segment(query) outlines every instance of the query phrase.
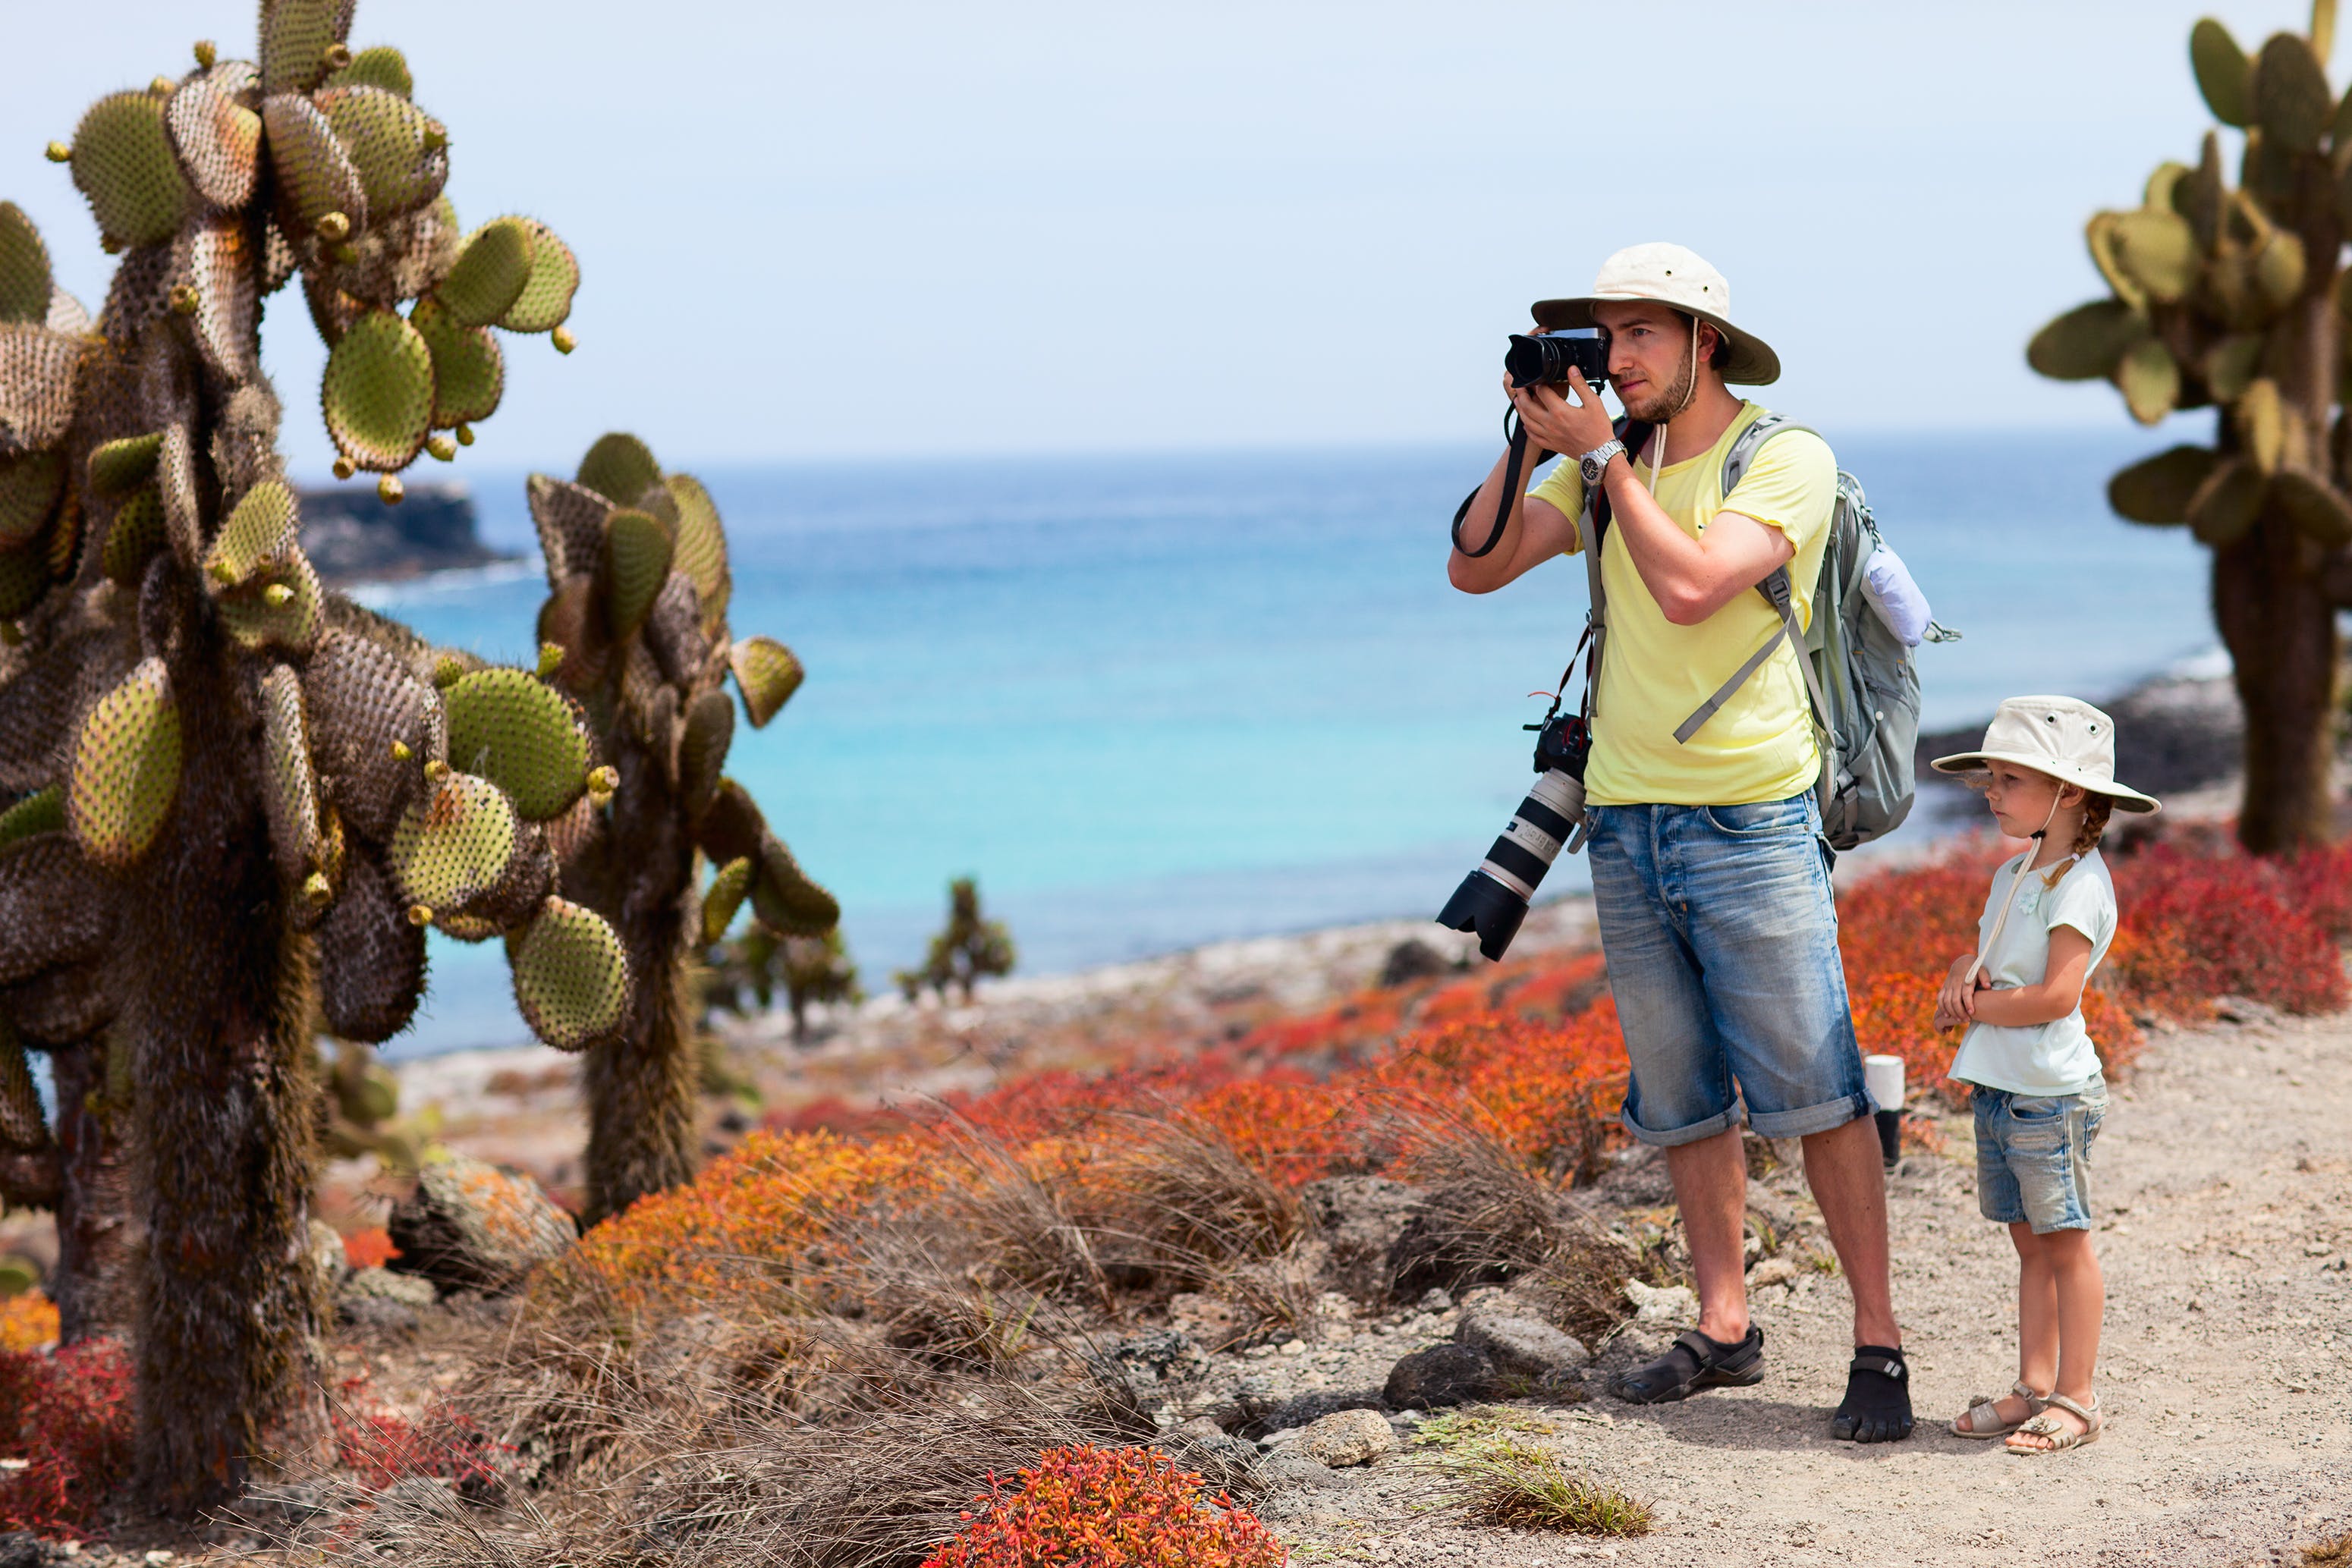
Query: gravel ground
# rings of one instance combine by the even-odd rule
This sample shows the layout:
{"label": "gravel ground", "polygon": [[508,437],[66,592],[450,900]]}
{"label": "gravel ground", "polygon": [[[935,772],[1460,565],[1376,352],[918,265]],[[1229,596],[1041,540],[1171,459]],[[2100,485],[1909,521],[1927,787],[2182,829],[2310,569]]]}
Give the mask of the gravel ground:
{"label": "gravel ground", "polygon": [[[2005,1388],[2014,1375],[2014,1255],[2002,1230],[1978,1217],[1968,1124],[1948,1121],[1946,1154],[1911,1155],[1891,1182],[1898,1301],[1913,1360],[1921,1424],[1909,1442],[1865,1449],[1831,1440],[1826,1422],[1841,1393],[1849,1332],[1845,1294],[1834,1278],[1759,1293],[1770,1372],[1762,1385],[1648,1409],[1600,1399],[1567,1407],[1517,1406],[1555,1430],[1521,1436],[1654,1505],[1658,1523],[1649,1537],[1612,1542],[1471,1526],[1448,1501],[1458,1495],[1433,1451],[1406,1451],[1342,1476],[1352,1485],[1277,1494],[1265,1508],[1300,1562],[1538,1564],[1600,1556],[1629,1564],[1919,1563],[2010,1557],[2056,1563],[2263,1563],[2300,1561],[2297,1545],[2352,1531],[2352,1405],[2343,1383],[2352,1344],[2352,1021],[2274,1019],[2242,1008],[2246,1022],[2157,1036],[2129,1082],[2118,1088],[2098,1149],[2099,1241],[2110,1294],[2099,1389],[2110,1423],[2102,1442],[2073,1453],[2030,1460],[1949,1435],[1947,1425],[1975,1393]],[[1447,1335],[1452,1315],[1420,1313],[1367,1325],[1346,1343],[1259,1358],[1289,1386],[1354,1386],[1370,1362]]]}

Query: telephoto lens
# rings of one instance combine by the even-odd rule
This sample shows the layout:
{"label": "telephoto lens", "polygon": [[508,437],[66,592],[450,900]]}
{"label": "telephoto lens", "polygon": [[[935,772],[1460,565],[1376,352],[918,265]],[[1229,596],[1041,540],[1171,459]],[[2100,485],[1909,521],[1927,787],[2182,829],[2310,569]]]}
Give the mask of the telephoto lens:
{"label": "telephoto lens", "polygon": [[1581,779],[1566,768],[1552,768],[1540,775],[1479,867],[1467,875],[1436,918],[1445,928],[1477,934],[1481,953],[1490,960],[1501,960],[1523,922],[1534,894],[1562,848],[1568,846],[1584,821],[1585,791]]}
{"label": "telephoto lens", "polygon": [[1567,383],[1571,368],[1580,371],[1587,383],[1598,391],[1606,385],[1609,336],[1599,328],[1565,329],[1538,335],[1511,335],[1504,365],[1515,387]]}

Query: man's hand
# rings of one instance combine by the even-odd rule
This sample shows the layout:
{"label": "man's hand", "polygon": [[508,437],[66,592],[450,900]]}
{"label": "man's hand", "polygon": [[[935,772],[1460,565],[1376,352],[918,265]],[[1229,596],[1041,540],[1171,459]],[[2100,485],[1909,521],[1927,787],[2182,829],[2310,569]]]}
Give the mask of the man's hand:
{"label": "man's hand", "polygon": [[1554,386],[1540,384],[1525,388],[1515,387],[1507,374],[1503,385],[1533,444],[1576,459],[1607,443],[1614,434],[1611,417],[1580,371],[1571,367],[1569,386],[1579,400],[1571,404]]}

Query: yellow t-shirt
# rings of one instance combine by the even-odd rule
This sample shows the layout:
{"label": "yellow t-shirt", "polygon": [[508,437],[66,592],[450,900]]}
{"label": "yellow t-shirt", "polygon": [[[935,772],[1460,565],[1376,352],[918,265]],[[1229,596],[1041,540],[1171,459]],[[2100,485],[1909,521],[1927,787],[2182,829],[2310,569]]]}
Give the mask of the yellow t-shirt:
{"label": "yellow t-shirt", "polygon": [[[1759,647],[1780,621],[1761,594],[1745,590],[1701,624],[1686,627],[1670,622],[1642,580],[1613,521],[1605,536],[1601,562],[1610,630],[1595,704],[1593,745],[1586,775],[1587,798],[1596,804],[1742,805],[1783,800],[1812,789],[1820,767],[1806,688],[1786,640],[1762,667],[1684,745],[1674,733]],[[1810,431],[1786,431],[1767,440],[1730,496],[1720,493],[1723,461],[1738,434],[1767,411],[1749,401],[1708,453],[1663,468],[1654,496],[1684,532],[1696,538],[1717,510],[1738,511],[1784,532],[1796,549],[1790,570],[1799,625],[1807,628],[1835,497],[1836,466],[1828,445]],[[1564,459],[1529,492],[1560,509],[1581,528],[1584,486],[1575,462]],[[1644,462],[1635,471],[1646,485],[1650,472]]]}

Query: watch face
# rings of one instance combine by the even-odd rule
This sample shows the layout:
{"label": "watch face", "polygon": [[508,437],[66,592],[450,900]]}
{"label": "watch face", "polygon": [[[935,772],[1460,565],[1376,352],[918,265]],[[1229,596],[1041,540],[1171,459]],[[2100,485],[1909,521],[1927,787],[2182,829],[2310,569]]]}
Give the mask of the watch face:
{"label": "watch face", "polygon": [[1588,486],[1599,483],[1605,467],[1603,463],[1590,455],[1581,459],[1580,464],[1583,479]]}

